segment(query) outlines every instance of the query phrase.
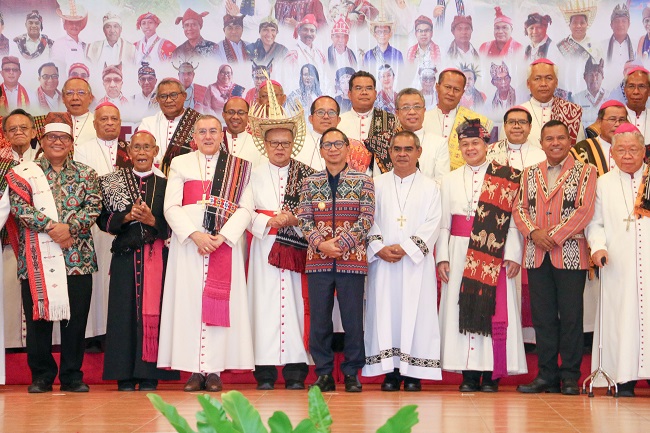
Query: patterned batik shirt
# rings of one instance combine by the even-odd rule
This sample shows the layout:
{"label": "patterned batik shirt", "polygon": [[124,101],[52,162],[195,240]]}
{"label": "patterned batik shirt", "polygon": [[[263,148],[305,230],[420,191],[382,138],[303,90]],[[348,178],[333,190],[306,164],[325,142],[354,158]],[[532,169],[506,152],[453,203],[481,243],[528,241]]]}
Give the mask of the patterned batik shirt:
{"label": "patterned batik shirt", "polygon": [[65,260],[67,275],[81,275],[90,274],[98,270],[90,227],[94,224],[101,211],[101,196],[97,174],[92,168],[68,158],[59,173],[52,169],[50,162],[44,156],[34,162],[43,170],[46,177],[56,204],[59,221],[54,221],[12,191],[10,195],[11,211],[18,221],[20,245],[18,255],[18,277],[23,280],[28,278],[25,254],[25,227],[38,232],[43,232],[50,221],[69,224],[70,234],[74,240],[71,248],[63,249]]}

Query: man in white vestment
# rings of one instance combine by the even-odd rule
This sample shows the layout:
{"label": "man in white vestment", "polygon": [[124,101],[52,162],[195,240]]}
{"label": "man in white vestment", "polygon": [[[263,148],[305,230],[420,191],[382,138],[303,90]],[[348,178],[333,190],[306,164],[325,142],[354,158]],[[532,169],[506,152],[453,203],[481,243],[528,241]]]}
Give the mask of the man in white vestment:
{"label": "man in white vestment", "polygon": [[[530,111],[533,119],[530,133],[532,137],[540,137],[543,125],[551,120],[560,120],[568,126],[572,145],[585,139],[585,133],[581,122],[582,110],[580,106],[562,98],[554,96],[558,83],[558,66],[547,58],[541,58],[532,62],[527,70],[527,86],[531,95],[530,100],[520,104]],[[500,130],[500,138],[504,138],[505,132]],[[536,146],[539,142],[533,142]]]}
{"label": "man in white vestment", "polygon": [[193,137],[198,148],[196,152],[180,155],[172,160],[165,196],[164,213],[172,234],[168,260],[175,265],[167,269],[162,303],[158,361],[158,367],[193,372],[183,390],[218,392],[223,388],[219,373],[227,369],[252,370],[254,366],[253,349],[247,299],[244,256],[240,244],[243,234],[251,220],[249,212],[236,206],[249,180],[251,167],[249,162],[220,151],[223,134],[219,120],[213,116],[200,116],[194,127]]}
{"label": "man in white vestment", "polygon": [[[597,324],[594,339],[599,342],[599,332],[602,332],[603,344],[602,366],[618,384],[618,396],[623,397],[633,397],[637,380],[650,378],[650,355],[647,349],[649,333],[646,283],[644,282],[642,264],[647,263],[650,256],[650,245],[642,240],[647,239],[650,228],[650,202],[648,198],[648,167],[643,161],[645,153],[644,138],[635,126],[625,123],[618,127],[612,141],[612,155],[616,161],[616,167],[598,178],[594,216],[585,231],[591,250],[593,262],[600,267],[603,287],[602,298],[600,302],[603,313],[602,330]],[[593,344],[592,369],[599,365],[599,345]]]}
{"label": "man in white vestment", "polygon": [[320,154],[319,141],[323,132],[332,127],[338,127],[341,120],[340,113],[340,106],[332,96],[324,95],[315,99],[310,108],[310,114],[308,119],[312,129],[306,132],[305,143],[296,158],[298,160],[318,171],[322,170],[326,167],[324,160]]}
{"label": "man in white vestment", "polygon": [[257,148],[250,133],[246,131],[249,123],[249,105],[242,97],[232,97],[225,102],[222,115],[225,122],[223,144],[229,154],[246,160],[250,162],[254,168],[267,160],[266,156]]}
{"label": "man in white vestment", "polygon": [[154,161],[155,165],[160,167],[166,175],[173,156],[191,151],[192,128],[200,113],[191,108],[184,108],[184,103],[187,96],[185,89],[179,80],[168,77],[159,82],[156,89],[156,97],[160,110],[156,115],[143,118],[138,128],[150,131],[154,136],[160,150]]}
{"label": "man in white vestment", "polygon": [[71,115],[73,127],[72,129],[75,148],[79,143],[88,141],[96,137],[96,132],[93,126],[94,119],[94,115],[88,111],[93,98],[91,87],[87,80],[80,78],[70,78],[65,83],[62,90],[62,99],[68,113]]}
{"label": "man in white vestment", "polygon": [[122,22],[121,17],[111,12],[107,12],[102,19],[103,25],[102,29],[106,39],[93,42],[86,47],[86,56],[91,63],[100,67],[104,65],[116,65],[120,64],[127,65],[131,65],[135,63],[135,58],[136,50],[134,45],[121,37],[122,31]]}
{"label": "man in white vestment", "polygon": [[[132,167],[132,163],[127,154],[126,143],[118,139],[121,127],[120,111],[115,105],[109,102],[101,103],[95,110],[93,123],[96,133],[96,138],[78,144],[73,155],[74,160],[90,167],[97,172],[99,177],[111,173],[120,168]],[[106,335],[106,330],[110,276],[109,272],[112,257],[111,248],[114,236],[99,229],[98,225],[92,225],[91,231],[95,247],[98,271],[93,274],[93,290],[91,306],[88,318],[87,336]]]}
{"label": "man in white vestment", "polygon": [[439,232],[441,215],[441,201],[439,188],[436,183],[417,168],[418,159],[423,152],[418,136],[413,131],[401,131],[392,137],[389,151],[394,170],[375,178],[375,194],[376,202],[374,223],[368,235],[368,257],[369,267],[365,322],[365,345],[366,363],[361,373],[366,376],[386,375],[381,387],[382,391],[399,391],[402,379],[405,391],[421,391],[421,379],[442,380],[440,357],[440,334],[436,308],[429,308],[437,303],[434,249]]}
{"label": "man in white vestment", "polygon": [[623,88],[625,96],[629,121],[639,129],[646,140],[650,135],[650,119],[648,115],[648,111],[646,107],[650,93],[650,74],[648,70],[640,66],[629,69],[625,78]]}
{"label": "man in white vestment", "polygon": [[515,281],[523,257],[522,238],[511,217],[512,205],[519,187],[519,170],[486,159],[489,134],[477,119],[468,119],[457,128],[460,151],[466,163],[442,178],[442,215],[440,236],[436,245],[436,260],[438,264],[438,273],[443,284],[440,304],[441,350],[442,369],[463,372],[463,381],[459,388],[460,392],[497,392],[499,379],[506,376],[526,373],[527,369]]}
{"label": "man in white vestment", "polygon": [[427,132],[440,136],[448,141],[451,134],[460,102],[464,94],[466,82],[466,78],[464,74],[461,70],[453,68],[449,68],[442,71],[439,75],[438,81],[435,86],[438,97],[438,101],[435,108],[426,111],[424,118],[424,124]]}
{"label": "man in white vestment", "polygon": [[252,322],[255,360],[255,375],[258,390],[272,390],[278,377],[276,365],[281,365],[286,389],[297,390],[304,389],[309,359],[304,341],[305,325],[305,310],[308,304],[304,301],[307,291],[304,273],[308,245],[298,227],[299,222],[295,215],[303,180],[315,171],[303,163],[291,158],[293,146],[301,146],[304,139],[304,114],[302,109],[282,113],[276,99],[271,99],[278,111],[271,110],[271,116],[253,106],[254,114],[250,119],[253,130],[261,132],[255,142],[263,142],[268,160],[254,169],[240,205],[249,211],[252,220],[249,229],[253,236],[251,247],[248,275],[249,310]]}

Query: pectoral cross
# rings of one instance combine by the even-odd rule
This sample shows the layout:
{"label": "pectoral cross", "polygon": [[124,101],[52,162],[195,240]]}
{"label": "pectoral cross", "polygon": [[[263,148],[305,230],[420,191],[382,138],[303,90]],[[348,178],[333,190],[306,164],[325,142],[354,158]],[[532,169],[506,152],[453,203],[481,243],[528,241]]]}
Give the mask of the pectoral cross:
{"label": "pectoral cross", "polygon": [[54,258],[56,256],[52,254],[50,250],[50,244],[54,242],[51,240],[46,240],[48,241],[44,241],[44,242],[46,249],[45,256],[44,254],[43,258],[48,259]]}
{"label": "pectoral cross", "polygon": [[630,225],[631,222],[632,224],[635,220],[635,218],[633,218],[631,214],[627,216],[627,218],[622,221],[627,222],[626,227],[626,231],[629,231]]}
{"label": "pectoral cross", "polygon": [[210,203],[210,200],[206,198],[206,193],[202,194],[202,199],[195,204],[200,204],[204,206]]}
{"label": "pectoral cross", "polygon": [[395,220],[400,223],[400,229],[404,227],[404,223],[408,220],[402,215],[400,217]]}
{"label": "pectoral cross", "polygon": [[466,220],[469,221],[473,212],[473,210],[470,202],[467,202],[467,204],[465,208],[463,209],[466,213]]}

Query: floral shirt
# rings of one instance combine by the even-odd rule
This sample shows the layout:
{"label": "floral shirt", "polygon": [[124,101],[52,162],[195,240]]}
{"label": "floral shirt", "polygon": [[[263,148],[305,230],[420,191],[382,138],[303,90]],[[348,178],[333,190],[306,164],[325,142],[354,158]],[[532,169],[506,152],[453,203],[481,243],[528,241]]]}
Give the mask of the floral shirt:
{"label": "floral shirt", "polygon": [[[90,274],[98,270],[90,227],[94,224],[101,211],[101,196],[97,174],[92,168],[68,158],[59,173],[53,170],[51,164],[44,156],[34,162],[42,169],[46,177],[56,204],[59,221],[54,221],[30,204],[12,189],[10,191],[11,213],[16,217],[19,228],[18,277],[23,280],[28,278],[25,255],[25,227],[37,232],[43,232],[50,221],[69,224],[71,236],[74,240],[72,247],[63,250],[68,275],[81,275]],[[14,177],[19,176],[20,165],[12,170]],[[12,177],[12,172],[7,176]]]}

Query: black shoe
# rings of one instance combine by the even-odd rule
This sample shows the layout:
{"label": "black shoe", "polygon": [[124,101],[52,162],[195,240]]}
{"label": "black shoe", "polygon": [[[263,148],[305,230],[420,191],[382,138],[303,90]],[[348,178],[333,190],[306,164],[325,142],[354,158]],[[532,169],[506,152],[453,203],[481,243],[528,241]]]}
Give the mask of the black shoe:
{"label": "black shoe", "polygon": [[317,379],[313,384],[309,386],[309,388],[316,387],[320,388],[321,392],[335,391],[336,387],[335,382],[331,374],[319,375]]}
{"label": "black shoe", "polygon": [[547,381],[538,376],[531,383],[517,386],[517,391],[523,393],[560,393],[560,387],[558,383]]}
{"label": "black shoe", "polygon": [[536,353],[536,344],[534,343],[524,343],[524,347],[526,355],[527,354],[532,354]]}
{"label": "black shoe", "polygon": [[358,375],[345,375],[344,379],[345,387],[345,391],[348,392],[361,392],[362,390],[362,386],[358,378]]}
{"label": "black shoe", "polygon": [[286,380],[285,383],[285,389],[290,390],[303,390],[305,389],[305,385],[303,381],[295,380]]}
{"label": "black shoe", "polygon": [[578,385],[576,380],[572,379],[567,379],[563,381],[561,388],[561,393],[564,395],[580,395],[580,389]]}
{"label": "black shoe", "polygon": [[391,392],[400,390],[400,380],[395,377],[391,377],[387,375],[386,376],[381,385],[381,391]]}
{"label": "black shoe", "polygon": [[485,392],[492,393],[498,392],[498,381],[483,381],[480,388],[481,392]]}
{"label": "black shoe", "polygon": [[28,389],[28,393],[40,393],[51,392],[52,390],[52,384],[50,384],[42,380],[37,379],[33,381],[31,385],[29,385]]}
{"label": "black shoe", "polygon": [[140,380],[139,385],[139,391],[144,391],[148,392],[155,391],[157,390],[158,380],[154,379],[147,379],[143,380]]}
{"label": "black shoe", "polygon": [[467,380],[463,380],[463,381],[459,387],[459,391],[462,392],[476,392],[480,391],[480,385],[478,382]]}
{"label": "black shoe", "polygon": [[256,388],[258,390],[273,390],[274,388],[274,383],[270,382],[259,382]]}
{"label": "black shoe", "polygon": [[118,380],[117,383],[117,390],[120,391],[134,391],[136,390],[135,381],[133,380]]}
{"label": "black shoe", "polygon": [[421,380],[419,379],[411,378],[409,379],[404,381],[404,391],[409,392],[418,392],[422,390]]}
{"label": "black shoe", "polygon": [[89,392],[89,386],[83,382],[79,381],[80,382],[73,382],[69,384],[61,384],[60,389],[60,391],[65,392],[71,392],[80,393]]}
{"label": "black shoe", "polygon": [[635,387],[637,381],[631,381],[629,382],[621,383],[617,384],[618,396],[621,397],[635,397],[634,387]]}

